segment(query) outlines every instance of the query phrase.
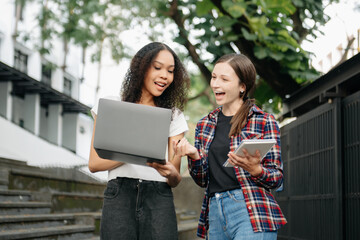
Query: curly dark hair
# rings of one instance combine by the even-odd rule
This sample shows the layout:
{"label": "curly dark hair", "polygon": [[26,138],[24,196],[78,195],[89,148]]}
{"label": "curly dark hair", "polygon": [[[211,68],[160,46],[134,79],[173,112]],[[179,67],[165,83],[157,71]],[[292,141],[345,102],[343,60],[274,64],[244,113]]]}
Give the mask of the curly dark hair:
{"label": "curly dark hair", "polygon": [[153,59],[157,56],[160,51],[165,50],[169,51],[173,56],[175,64],[174,71],[174,80],[166,90],[158,97],[154,97],[155,106],[171,109],[177,108],[183,111],[187,100],[187,94],[190,84],[189,78],[186,70],[178,57],[172,49],[164,43],[153,42],[148,44],[139,50],[132,59],[131,63],[126,75],[122,86],[121,95],[123,101],[136,103],[140,101],[145,76],[152,63]]}

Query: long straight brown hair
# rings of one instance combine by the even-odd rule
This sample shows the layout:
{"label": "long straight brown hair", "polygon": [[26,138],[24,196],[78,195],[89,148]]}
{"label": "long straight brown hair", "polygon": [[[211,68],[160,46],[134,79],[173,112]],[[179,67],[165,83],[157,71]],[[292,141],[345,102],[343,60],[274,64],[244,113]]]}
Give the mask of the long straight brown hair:
{"label": "long straight brown hair", "polygon": [[248,57],[244,56],[246,55],[231,53],[233,54],[228,54],[221,57],[216,61],[215,65],[219,63],[228,63],[233,69],[237,75],[239,79],[239,84],[245,84],[245,90],[243,93],[239,92],[239,97],[243,99],[243,103],[231,120],[231,128],[229,133],[229,137],[233,135],[241,133],[241,129],[245,126],[249,112],[254,103],[254,99],[249,99],[247,95],[251,90],[255,84],[256,74],[256,70],[253,64]]}

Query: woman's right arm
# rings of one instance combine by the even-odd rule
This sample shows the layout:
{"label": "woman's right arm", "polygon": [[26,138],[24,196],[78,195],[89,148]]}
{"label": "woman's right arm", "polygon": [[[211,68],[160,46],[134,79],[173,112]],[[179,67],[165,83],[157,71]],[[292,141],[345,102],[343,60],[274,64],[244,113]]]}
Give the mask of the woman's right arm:
{"label": "woman's right arm", "polygon": [[201,151],[201,147],[199,134],[200,130],[199,129],[199,124],[196,128],[195,135],[195,147],[193,146],[184,138],[177,144],[173,144],[176,145],[175,149],[175,154],[178,155],[183,156],[187,156],[188,158],[188,162],[189,172],[195,183],[201,187],[206,187],[208,182],[207,179],[208,166],[206,162],[206,158],[202,156]]}
{"label": "woman's right arm", "polygon": [[93,146],[94,136],[96,124],[96,116],[94,116],[94,126],[92,136],[91,144],[90,149],[90,153],[88,167],[90,171],[90,172],[94,173],[94,172],[110,170],[120,166],[123,164],[122,162],[105,159],[99,157]]}

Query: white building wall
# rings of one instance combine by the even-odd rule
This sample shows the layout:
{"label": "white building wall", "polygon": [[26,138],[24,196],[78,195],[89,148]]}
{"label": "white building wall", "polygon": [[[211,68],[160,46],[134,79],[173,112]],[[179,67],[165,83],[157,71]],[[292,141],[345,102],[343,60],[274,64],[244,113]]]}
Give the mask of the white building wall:
{"label": "white building wall", "polygon": [[[48,165],[87,164],[91,138],[93,121],[89,116],[82,114],[70,114],[61,112],[62,123],[64,130],[59,137],[61,140],[63,135],[65,135],[65,139],[60,146],[45,140],[49,134],[49,118],[47,114],[48,110],[42,106],[40,108],[40,124],[37,135],[25,130],[18,126],[21,120],[24,120],[25,106],[24,99],[9,94],[11,101],[9,119],[0,116],[0,129],[1,135],[12,137],[6,143],[2,143],[8,138],[3,138],[4,141],[0,141],[0,156],[7,155],[8,157],[17,156],[21,159],[35,165],[44,164],[51,159]],[[18,38],[18,42],[14,44],[12,36],[14,31],[15,21],[15,0],[6,0],[1,2],[0,7],[0,61],[10,66],[14,66],[14,48],[16,47],[28,54],[28,75],[36,80],[40,81],[41,77],[41,68],[42,62],[47,61],[55,64],[59,67],[52,71],[52,82],[51,87],[58,91],[63,92],[63,82],[64,74],[61,68],[64,55],[62,40],[55,41],[50,53],[43,60],[35,48],[35,42],[30,41],[23,42],[21,37]],[[81,49],[75,46],[70,43],[67,58],[67,67],[66,72],[72,80],[72,98],[79,100],[79,96],[81,67]],[[20,32],[26,30],[36,39],[39,35],[36,18],[40,9],[36,2],[26,1],[26,6],[23,13],[23,21],[19,22],[18,29]],[[76,154],[62,147],[61,145],[74,147]],[[80,134],[80,126],[86,130]],[[0,103],[6,103],[5,100]]]}
{"label": "white building wall", "polygon": [[[63,118],[62,125],[63,123],[62,141],[62,146],[72,151],[76,151],[77,138],[79,134],[78,133],[78,114],[72,113],[65,113],[67,114],[63,114]],[[74,132],[77,132],[76,136],[74,136]]]}
{"label": "white building wall", "polygon": [[83,114],[79,114],[78,117],[78,125],[77,129],[78,133],[77,137],[77,141],[76,145],[77,147],[76,151],[78,155],[84,157],[82,158],[88,159],[90,151],[91,138],[93,130],[93,121],[88,118],[90,117]]}
{"label": "white building wall", "polygon": [[337,4],[333,4],[326,8],[324,12],[332,18],[321,30],[325,33],[311,42],[304,41],[302,47],[306,50],[313,53],[312,62],[313,67],[322,73],[326,73],[339,62],[347,46],[348,38],[355,37],[355,41],[351,47],[352,48],[348,53],[347,60],[358,53],[359,53],[359,39],[358,32],[360,28],[360,11],[354,11],[354,9],[358,3],[358,0],[349,0],[345,1],[341,1]]}
{"label": "white building wall", "polygon": [[0,60],[9,65],[13,65],[13,46],[12,37],[13,25],[14,23],[12,19],[14,19],[14,11],[15,11],[13,2],[11,1],[3,1],[1,2],[0,13],[0,31],[3,35],[3,38],[1,43]]}
{"label": "white building wall", "polygon": [[0,117],[0,127],[2,134],[4,137],[0,138],[0,156],[2,157],[25,161],[30,165],[46,167],[69,167],[87,165],[87,160],[79,156],[64,148],[59,147],[40,138],[20,127]]}
{"label": "white building wall", "polygon": [[[17,40],[17,46],[28,53],[28,75],[37,80],[41,80],[41,57],[39,53],[34,50],[37,43],[33,41],[39,38],[39,29],[36,21],[40,8],[36,2],[27,1],[23,13],[23,20],[18,22],[18,31],[20,35]],[[12,36],[14,32],[15,22],[15,10],[14,1],[5,1],[1,3],[0,14],[0,31],[3,36],[1,43],[0,60],[13,67],[14,46]],[[63,90],[63,77],[61,66],[62,68],[64,57],[63,43],[61,40],[53,41],[53,47],[47,57],[46,55],[46,60],[56,64],[59,68],[52,73],[52,87],[59,91]],[[73,88],[73,98],[79,100],[79,84],[81,60],[81,48],[75,46],[70,43],[67,58],[67,67],[66,72],[74,77],[72,84]],[[25,42],[22,39],[24,32],[28,32],[33,39]]]}

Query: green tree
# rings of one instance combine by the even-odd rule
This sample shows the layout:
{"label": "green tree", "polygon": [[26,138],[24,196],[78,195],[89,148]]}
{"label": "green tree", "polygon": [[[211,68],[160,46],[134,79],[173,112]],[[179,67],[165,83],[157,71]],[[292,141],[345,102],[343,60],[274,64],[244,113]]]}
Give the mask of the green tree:
{"label": "green tree", "polygon": [[[44,53],[51,48],[50,40],[55,30],[61,29],[57,35],[64,40],[64,51],[67,52],[67,43],[71,41],[80,46],[85,50],[90,46],[97,46],[95,53],[91,59],[99,63],[98,73],[100,77],[102,54],[104,47],[111,49],[112,57],[117,61],[126,56],[126,48],[119,37],[120,33],[137,25],[147,22],[149,29],[144,30],[150,40],[162,40],[162,31],[167,25],[175,23],[178,31],[174,33],[174,40],[187,49],[187,56],[198,68],[201,77],[193,78],[206,84],[193,84],[193,90],[189,99],[193,101],[198,98],[206,98],[208,102],[215,104],[209,93],[209,84],[213,63],[222,55],[236,51],[247,55],[255,64],[259,77],[256,82],[256,91],[252,93],[263,107],[270,107],[276,110],[282,99],[297,90],[304,84],[317,78],[318,74],[309,63],[310,54],[301,48],[301,42],[309,36],[316,36],[320,34],[319,27],[329,20],[323,11],[327,4],[338,2],[338,0],[209,0],[166,1],[96,0],[81,1],[74,0],[47,0],[38,2],[43,5],[43,15],[39,19],[42,30],[42,41],[41,48]],[[56,9],[49,12],[48,2],[52,2]],[[49,27],[51,21],[55,26]]]}
{"label": "green tree", "polygon": [[[325,1],[317,0],[308,0],[304,1],[294,0],[223,0],[181,1],[173,0],[170,4],[167,11],[159,11],[158,15],[166,15],[173,19],[180,30],[176,40],[187,48],[190,56],[201,72],[205,80],[209,83],[210,77],[210,70],[213,63],[219,56],[231,52],[238,51],[248,56],[254,63],[260,77],[257,81],[257,92],[253,93],[263,106],[271,98],[276,109],[281,100],[301,87],[301,85],[318,77],[318,74],[309,63],[310,54],[301,49],[301,42],[309,35],[316,36],[321,33],[318,28],[328,21],[329,17],[324,15]],[[210,53],[212,58],[205,60],[202,53]],[[338,1],[332,0],[326,2],[330,4]],[[196,39],[190,42],[191,38]]]}
{"label": "green tree", "polygon": [[[85,66],[88,52],[91,54],[90,58],[92,62],[98,63],[96,93],[98,93],[100,86],[100,78],[102,67],[103,53],[105,49],[109,50],[114,61],[118,63],[123,58],[129,58],[128,49],[123,44],[120,34],[137,24],[139,24],[146,19],[151,19],[150,24],[150,28],[157,24],[156,22],[162,22],[162,19],[153,15],[154,11],[145,10],[153,6],[157,2],[145,1],[99,0],[46,0],[42,1],[38,0],[31,0],[40,6],[40,12],[36,19],[40,30],[40,35],[36,36],[32,34],[33,30],[23,33],[25,41],[31,40],[34,42],[43,58],[53,50],[54,41],[60,39],[63,43],[63,60],[62,66],[57,66],[53,65],[50,67],[61,67],[65,72],[69,48],[70,43],[71,44],[81,47],[83,51],[82,62]],[[26,1],[22,0],[16,0],[17,6],[17,23],[20,18],[20,14],[25,5]],[[160,35],[160,31],[156,36],[156,31],[151,31],[150,35],[153,39]],[[18,38],[17,24],[15,24],[14,33],[14,39]]]}

